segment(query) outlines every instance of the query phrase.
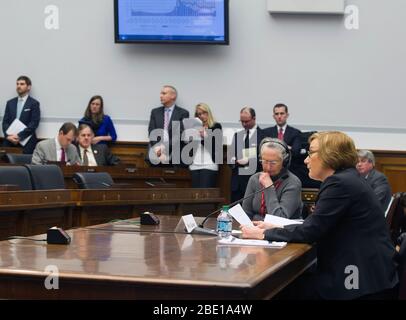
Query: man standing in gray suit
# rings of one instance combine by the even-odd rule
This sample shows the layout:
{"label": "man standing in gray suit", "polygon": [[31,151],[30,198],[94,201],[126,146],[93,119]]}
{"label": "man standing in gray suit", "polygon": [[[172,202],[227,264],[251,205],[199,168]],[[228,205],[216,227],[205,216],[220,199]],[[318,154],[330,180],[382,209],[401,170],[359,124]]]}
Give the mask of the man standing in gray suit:
{"label": "man standing in gray suit", "polygon": [[77,133],[77,128],[73,123],[67,122],[62,125],[56,138],[44,140],[38,143],[34,151],[32,159],[32,164],[46,164],[49,162],[59,162],[63,163],[67,165],[77,165],[81,163],[76,147],[71,143],[75,140]]}
{"label": "man standing in gray suit", "polygon": [[181,140],[181,136],[184,129],[183,123],[183,119],[189,118],[189,112],[186,110],[176,105],[177,91],[175,87],[166,84],[161,90],[160,95],[161,106],[152,110],[148,130],[150,143],[148,153],[150,162],[155,165],[162,164],[182,164],[181,153],[183,145]]}
{"label": "man standing in gray suit", "polygon": [[387,179],[385,175],[375,169],[375,160],[374,156],[372,152],[368,150],[358,150],[358,158],[359,160],[356,167],[361,176],[365,178],[374,191],[378,198],[381,204],[383,209],[386,210],[390,202],[392,195],[391,189]]}

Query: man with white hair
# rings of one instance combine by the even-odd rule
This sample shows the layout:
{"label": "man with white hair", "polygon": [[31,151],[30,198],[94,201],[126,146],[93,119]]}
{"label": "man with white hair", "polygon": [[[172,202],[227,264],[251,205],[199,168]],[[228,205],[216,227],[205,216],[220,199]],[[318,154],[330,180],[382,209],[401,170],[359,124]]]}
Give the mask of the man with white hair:
{"label": "man with white hair", "polygon": [[384,210],[388,207],[392,194],[390,186],[387,179],[385,175],[375,169],[375,160],[374,156],[372,152],[368,150],[358,150],[358,158],[359,160],[356,167],[361,176],[365,178],[374,191],[378,198]]}

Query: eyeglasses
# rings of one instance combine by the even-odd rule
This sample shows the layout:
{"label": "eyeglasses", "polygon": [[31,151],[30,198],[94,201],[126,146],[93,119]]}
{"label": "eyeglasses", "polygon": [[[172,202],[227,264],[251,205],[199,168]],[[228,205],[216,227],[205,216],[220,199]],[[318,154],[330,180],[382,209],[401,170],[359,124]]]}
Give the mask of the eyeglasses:
{"label": "eyeglasses", "polygon": [[261,159],[258,161],[262,164],[276,165],[281,161],[279,160],[269,160]]}
{"label": "eyeglasses", "polygon": [[310,159],[312,155],[318,152],[317,150],[315,151],[316,150],[310,151],[311,150],[307,151],[308,156]]}

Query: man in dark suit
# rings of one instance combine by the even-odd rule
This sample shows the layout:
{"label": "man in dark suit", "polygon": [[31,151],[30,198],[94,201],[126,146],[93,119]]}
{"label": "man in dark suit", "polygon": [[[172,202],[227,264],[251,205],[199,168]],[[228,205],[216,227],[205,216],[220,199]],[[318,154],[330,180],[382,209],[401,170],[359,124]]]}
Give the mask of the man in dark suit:
{"label": "man in dark suit", "polygon": [[391,199],[392,195],[391,189],[388,181],[385,175],[375,169],[375,160],[374,156],[372,152],[368,150],[358,150],[358,158],[359,160],[356,167],[361,176],[365,178],[368,183],[372,188],[381,204],[383,209],[386,210],[388,206]]}
{"label": "man in dark suit", "polygon": [[[23,153],[28,154],[32,154],[37,143],[36,130],[39,124],[40,118],[40,103],[29,95],[32,83],[30,79],[26,76],[21,76],[17,79],[16,90],[19,96],[7,102],[2,124],[5,140],[4,138],[3,146],[10,147],[23,146]],[[16,133],[6,132],[16,119],[19,119],[26,127],[26,128]],[[31,136],[31,138],[23,145],[24,140]]]}
{"label": "man in dark suit", "polygon": [[81,160],[82,165],[89,166],[107,166],[116,165],[120,163],[120,159],[112,154],[107,145],[103,144],[92,144],[92,142],[94,135],[92,128],[86,124],[81,124],[79,127],[78,141],[78,145],[77,147],[79,156]]}
{"label": "man in dark suit", "polygon": [[249,178],[254,174],[262,170],[262,168],[259,162],[259,146],[261,141],[264,137],[263,132],[256,124],[256,114],[254,108],[246,107],[240,111],[240,122],[244,129],[235,133],[233,137],[232,143],[228,150],[228,162],[232,170],[231,183],[231,201],[234,202],[244,197]]}
{"label": "man in dark suit", "polygon": [[301,143],[301,132],[297,129],[286,124],[289,116],[288,108],[284,103],[279,103],[274,106],[273,111],[273,117],[276,123],[276,125],[272,127],[264,129],[265,136],[273,138],[277,138],[285,142],[289,147],[291,151],[292,155],[292,161],[300,155]]}
{"label": "man in dark suit", "polygon": [[177,91],[172,85],[164,85],[160,93],[161,106],[152,110],[151,113],[148,131],[150,140],[148,156],[150,162],[155,165],[168,164],[182,164],[181,153],[183,145],[181,141],[181,136],[184,129],[183,123],[183,119],[189,118],[189,112],[186,110],[176,105]]}

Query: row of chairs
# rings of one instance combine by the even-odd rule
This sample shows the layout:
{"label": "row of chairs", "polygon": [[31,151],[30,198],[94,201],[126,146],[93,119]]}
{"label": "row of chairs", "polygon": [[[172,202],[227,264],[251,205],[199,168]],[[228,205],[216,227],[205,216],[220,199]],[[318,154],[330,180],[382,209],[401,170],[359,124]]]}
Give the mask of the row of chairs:
{"label": "row of chairs", "polygon": [[8,163],[13,164],[23,165],[27,164],[31,164],[32,158],[32,154],[21,154],[7,153],[5,156]]}
{"label": "row of chairs", "polygon": [[[55,165],[33,165],[27,164],[23,166],[0,166],[0,185],[16,185],[19,190],[41,190],[66,189],[63,173],[59,166]],[[77,184],[79,189],[100,189],[109,188],[114,185],[114,181],[108,173],[104,172],[91,173],[83,172],[78,172],[73,175],[73,181]]]}

